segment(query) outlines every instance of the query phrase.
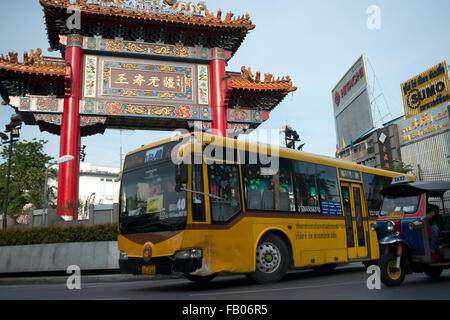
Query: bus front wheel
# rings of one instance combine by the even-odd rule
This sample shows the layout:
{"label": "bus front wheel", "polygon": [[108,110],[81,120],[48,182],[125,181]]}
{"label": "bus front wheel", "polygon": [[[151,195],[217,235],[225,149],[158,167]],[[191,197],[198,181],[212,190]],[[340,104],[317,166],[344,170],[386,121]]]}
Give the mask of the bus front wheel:
{"label": "bus front wheel", "polygon": [[263,236],[256,249],[256,267],[254,272],[247,275],[250,279],[260,284],[279,281],[285,275],[289,265],[289,251],[284,241],[279,237],[273,234],[268,234]]}

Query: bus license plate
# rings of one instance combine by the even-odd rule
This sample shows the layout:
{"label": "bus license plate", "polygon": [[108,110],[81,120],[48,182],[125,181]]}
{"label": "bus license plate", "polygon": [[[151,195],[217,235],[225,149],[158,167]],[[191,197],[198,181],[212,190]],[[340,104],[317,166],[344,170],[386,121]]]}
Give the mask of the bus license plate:
{"label": "bus license plate", "polygon": [[156,273],[156,266],[154,265],[149,265],[145,266],[142,266],[142,274],[147,275],[155,275]]}

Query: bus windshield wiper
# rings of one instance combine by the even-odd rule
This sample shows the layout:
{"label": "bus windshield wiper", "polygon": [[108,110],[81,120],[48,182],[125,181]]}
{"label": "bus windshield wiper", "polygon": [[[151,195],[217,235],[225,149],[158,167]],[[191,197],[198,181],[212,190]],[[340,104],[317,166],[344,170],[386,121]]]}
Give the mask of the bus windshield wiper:
{"label": "bus windshield wiper", "polygon": [[193,193],[202,195],[219,200],[223,200],[225,201],[227,199],[222,198],[212,194],[188,189],[181,187],[178,188],[179,191],[183,191]]}

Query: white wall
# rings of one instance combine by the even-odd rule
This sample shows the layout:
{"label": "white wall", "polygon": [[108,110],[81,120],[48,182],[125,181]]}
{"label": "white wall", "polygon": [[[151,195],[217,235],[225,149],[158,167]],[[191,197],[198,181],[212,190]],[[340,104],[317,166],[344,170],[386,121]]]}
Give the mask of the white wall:
{"label": "white wall", "polygon": [[[95,199],[90,203],[95,204],[112,204],[118,202],[120,183],[118,179],[121,170],[117,168],[95,167],[88,163],[81,163],[80,166],[79,193],[79,199],[84,202],[95,192]],[[57,188],[58,183],[57,180],[49,180],[49,186],[53,186]]]}

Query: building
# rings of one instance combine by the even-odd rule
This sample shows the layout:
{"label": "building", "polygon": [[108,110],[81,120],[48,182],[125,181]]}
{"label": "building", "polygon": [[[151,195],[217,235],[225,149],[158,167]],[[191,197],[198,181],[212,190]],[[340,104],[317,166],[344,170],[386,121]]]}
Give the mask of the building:
{"label": "building", "polygon": [[413,174],[420,180],[429,180],[433,181],[444,180],[450,181],[450,147],[449,104],[443,104],[419,114],[418,116],[402,120],[399,124],[400,144],[401,155],[404,163],[411,165],[414,169]]}
{"label": "building", "polygon": [[343,159],[352,161],[364,165],[372,167],[385,169],[397,166],[402,160],[400,149],[398,127],[397,122],[403,118],[403,116],[383,125],[383,128],[376,129],[358,140],[352,145],[347,146],[339,152],[339,157]]}
{"label": "building", "polygon": [[85,202],[91,200],[91,203],[96,204],[113,204],[118,202],[120,183],[119,177],[120,173],[120,169],[103,167],[97,167],[87,163],[82,163],[80,170],[80,180],[79,199]]}
{"label": "building", "polygon": [[383,128],[377,129],[347,145],[343,142],[343,147],[337,152],[341,158],[353,161],[359,164],[380,168],[389,168],[397,165],[401,162],[412,167],[412,172],[418,180],[436,181],[441,180],[450,180],[450,137],[449,114],[450,88],[447,65],[444,61],[405,82],[401,85],[405,115],[384,124]]}
{"label": "building", "polygon": [[445,180],[450,180],[450,165],[448,157],[450,153],[450,131],[448,113],[448,107],[450,99],[450,83],[446,61],[442,62],[401,84],[405,114],[405,119],[398,123],[399,127],[401,154],[404,162],[412,166],[417,179],[430,181]]}
{"label": "building", "polygon": [[[87,207],[91,204],[110,204],[118,203],[120,183],[119,177],[120,173],[120,169],[94,166],[88,163],[81,163],[80,167],[79,194],[79,201],[85,206],[87,202]],[[49,182],[49,186],[57,188],[57,181],[53,180]]]}

